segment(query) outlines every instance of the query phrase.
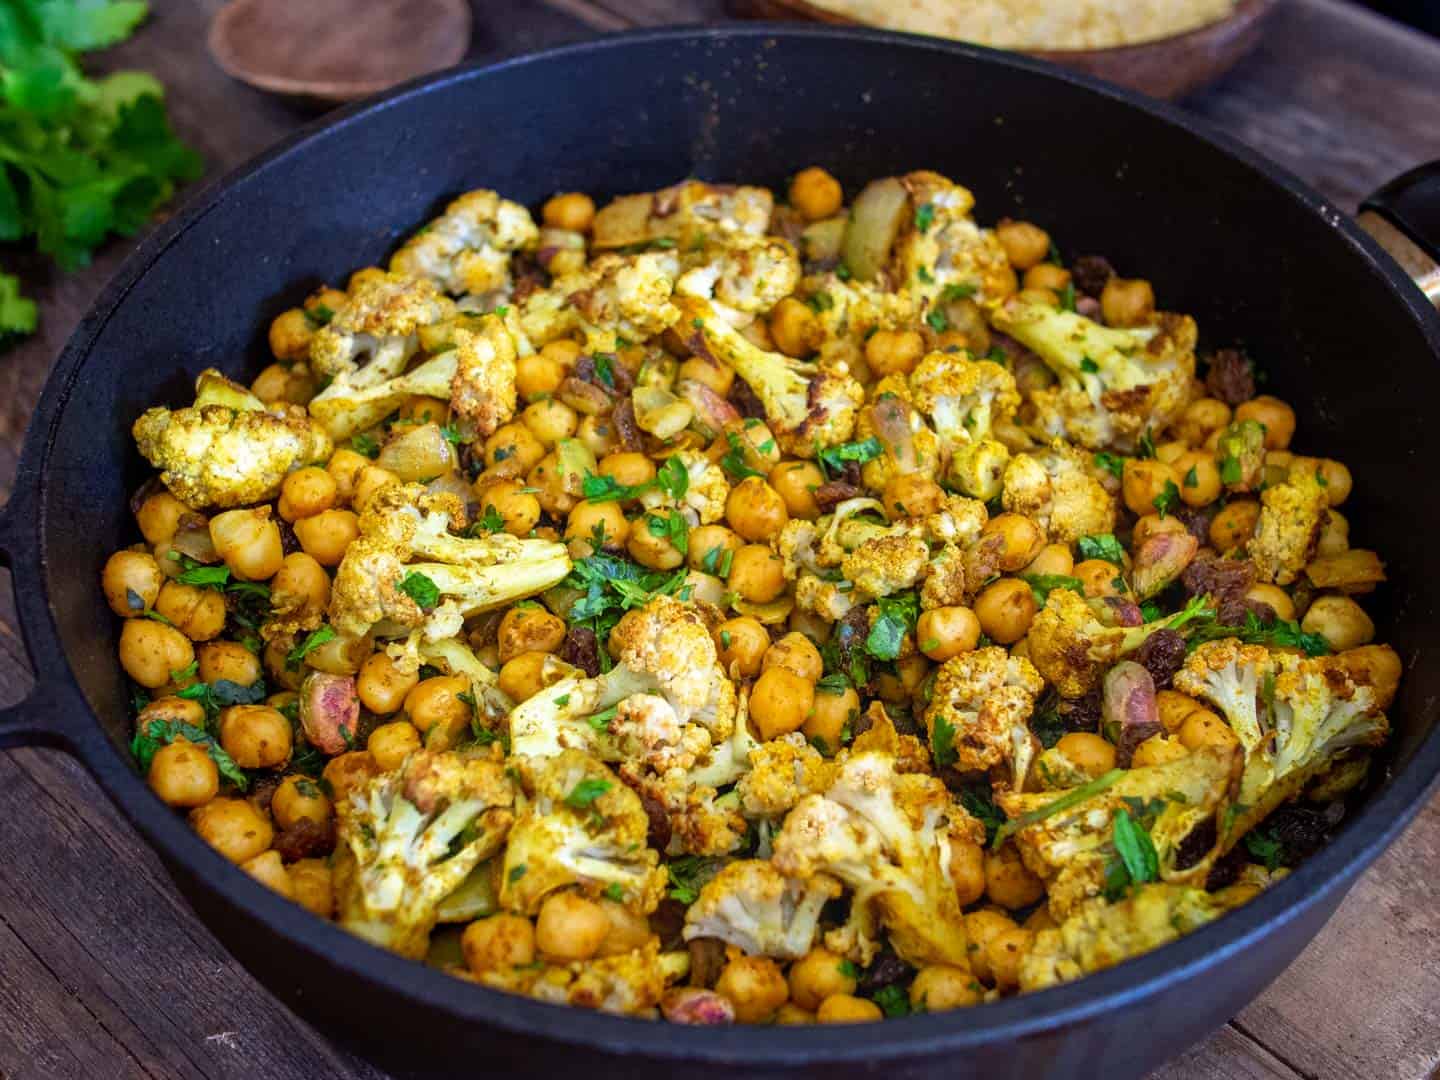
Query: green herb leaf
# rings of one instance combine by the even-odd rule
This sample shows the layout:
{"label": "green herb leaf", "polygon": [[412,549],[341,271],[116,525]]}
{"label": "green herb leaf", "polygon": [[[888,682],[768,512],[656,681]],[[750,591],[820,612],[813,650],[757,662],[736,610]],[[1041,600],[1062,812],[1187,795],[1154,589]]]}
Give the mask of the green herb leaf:
{"label": "green herb leaf", "polygon": [[937,308],[929,310],[925,316],[925,321],[935,333],[943,333],[949,329],[949,321],[943,312]]}
{"label": "green herb leaf", "polygon": [[842,695],[851,688],[851,681],[846,675],[837,672],[825,676],[818,680],[815,687],[818,692],[834,695]]}
{"label": "green herb leaf", "polygon": [[1110,562],[1117,566],[1124,566],[1124,549],[1112,533],[1079,537],[1077,544],[1078,552],[1082,560],[1097,559]]}
{"label": "green herb leaf", "polygon": [[409,597],[425,611],[431,610],[438,605],[440,598],[439,587],[428,577],[419,571],[411,571],[398,584],[399,590]]}
{"label": "green herb leaf", "polygon": [[916,229],[922,233],[926,233],[934,220],[935,214],[935,208],[928,202],[916,208],[914,215],[914,222]]}
{"label": "green herb leaf", "polygon": [[1008,820],[1005,814],[994,802],[992,790],[987,782],[966,785],[960,792],[960,799],[962,807],[985,826],[987,843],[993,843],[997,833]]}
{"label": "green herb leaf", "polygon": [[819,450],[816,456],[819,464],[829,478],[833,478],[843,473],[845,462],[853,462],[863,464],[880,456],[883,452],[883,447],[878,438],[872,436],[862,441],[846,443]]}
{"label": "green herb leaf", "polygon": [[1106,470],[1119,479],[1123,476],[1124,458],[1112,453],[1104,451],[1094,454],[1094,462],[1097,467]]}
{"label": "green herb leaf", "polygon": [[302,642],[290,650],[286,657],[286,667],[292,670],[298,669],[306,656],[313,651],[336,637],[336,631],[328,624],[322,626],[308,634]]}
{"label": "green herb leaf", "polygon": [[1282,842],[1265,829],[1258,828],[1250,831],[1245,837],[1246,848],[1250,855],[1265,866],[1272,873],[1283,865],[1285,852]]}
{"label": "green herb leaf", "polygon": [[231,574],[230,570],[225,565],[215,566],[207,566],[198,564],[193,567],[184,571],[175,578],[176,582],[183,585],[208,588],[223,589],[229,581]]}
{"label": "green herb leaf", "polygon": [[1112,828],[1113,841],[1117,852],[1123,861],[1131,882],[1137,884],[1158,880],[1159,870],[1158,856],[1149,832],[1136,823],[1128,810],[1121,809],[1114,816]]}
{"label": "green herb leaf", "polygon": [[728,860],[701,856],[684,856],[670,860],[666,867],[670,882],[669,897],[687,905],[695,902],[704,886],[717,875]]}
{"label": "green herb leaf", "polygon": [[1042,574],[1019,575],[1031,588],[1037,607],[1043,608],[1051,591],[1058,589],[1069,589],[1083,597],[1085,593],[1083,582],[1073,576]]}
{"label": "green herb leaf", "polygon": [[611,882],[603,891],[603,895],[608,899],[617,903],[623,903],[625,898],[624,891],[621,885],[616,882]]}
{"label": "green herb leaf", "polygon": [[[1059,294],[1059,305],[1062,310],[1069,312],[1076,312],[1076,292],[1073,282],[1067,281]],[[1098,367],[1087,356],[1084,361],[1090,364],[1091,368],[1085,369],[1082,362],[1082,370],[1098,371]]]}
{"label": "green herb leaf", "polygon": [[881,988],[875,992],[872,999],[882,1010],[887,1018],[897,1018],[910,1015],[912,1011],[906,989],[897,984],[892,983]]}
{"label": "green herb leaf", "polygon": [[578,782],[568,795],[563,800],[568,807],[580,810],[587,809],[598,799],[610,790],[613,786],[610,781],[591,777],[587,777]]}
{"label": "green herb leaf", "polygon": [[943,714],[937,714],[932,725],[931,736],[931,746],[933,759],[937,768],[943,768],[953,764],[957,759],[957,752],[954,747],[956,728]]}
{"label": "green herb leaf", "polygon": [[865,644],[866,651],[877,660],[892,660],[898,658],[904,636],[914,628],[919,614],[919,598],[912,592],[879,598],[876,603],[878,615],[871,626]]}
{"label": "green herb leaf", "polygon": [[148,721],[141,730],[137,730],[131,744],[131,751],[142,773],[148,774],[154,756],[163,747],[178,738],[182,738],[203,749],[213,760],[221,776],[241,791],[245,791],[248,785],[248,778],[231,757],[209,733],[184,721],[157,720]]}
{"label": "green herb leaf", "polygon": [[1152,503],[1162,520],[1180,504],[1180,497],[1178,488],[1172,480],[1166,480],[1162,492],[1153,499]]}

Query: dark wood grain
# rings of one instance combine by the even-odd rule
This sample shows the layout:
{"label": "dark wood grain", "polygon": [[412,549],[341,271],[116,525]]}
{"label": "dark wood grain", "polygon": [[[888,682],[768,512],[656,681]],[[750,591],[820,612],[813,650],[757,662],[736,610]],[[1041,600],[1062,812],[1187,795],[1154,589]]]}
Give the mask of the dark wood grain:
{"label": "dark wood grain", "polygon": [[[26,750],[0,754],[0,1078],[241,1077],[381,1080],[378,1072],[332,1047],[272,999],[218,944],[178,897],[158,861],[78,765],[55,753]],[[1419,1080],[1440,1068],[1440,921],[1432,880],[1440,853],[1440,808],[1437,802],[1371,870],[1298,962],[1231,1024],[1156,1073],[1163,1080],[1308,1077]],[[1187,103],[1189,108],[1286,165],[1346,207],[1391,175],[1440,151],[1440,45],[1335,0],[1283,0],[1265,43],[1224,81]],[[221,0],[170,0],[134,40],[104,55],[106,68],[139,67],[157,72],[168,85],[177,128],[206,155],[212,177],[256,154],[314,114],[232,82],[198,45]],[[7,269],[18,269],[42,308],[41,332],[0,358],[0,500],[8,494],[23,430],[52,358],[131,244],[117,241],[101,251],[91,267],[69,276],[50,273],[38,260],[0,256]],[[471,58],[549,46],[621,26],[704,22],[724,18],[723,0],[476,0]],[[0,570],[0,706],[20,699],[30,685],[6,573]]]}

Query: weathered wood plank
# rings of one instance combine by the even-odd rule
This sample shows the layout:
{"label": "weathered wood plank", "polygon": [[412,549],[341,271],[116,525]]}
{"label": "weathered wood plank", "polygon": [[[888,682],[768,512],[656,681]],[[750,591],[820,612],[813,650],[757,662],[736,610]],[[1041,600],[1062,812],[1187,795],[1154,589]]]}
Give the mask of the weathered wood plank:
{"label": "weathered wood plank", "polygon": [[1233,1027],[1227,1026],[1205,1041],[1196,1045],[1151,1074],[1148,1080],[1295,1080],[1300,1075]]}

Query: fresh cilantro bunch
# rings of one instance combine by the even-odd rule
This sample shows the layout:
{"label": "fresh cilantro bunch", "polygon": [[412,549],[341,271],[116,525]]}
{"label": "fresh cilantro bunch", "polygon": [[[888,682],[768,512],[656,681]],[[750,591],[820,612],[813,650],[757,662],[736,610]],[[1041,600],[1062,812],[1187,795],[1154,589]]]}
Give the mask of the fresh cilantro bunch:
{"label": "fresh cilantro bunch", "polygon": [[[0,242],[30,241],[66,271],[87,264],[93,250],[111,234],[132,235],[173,195],[175,183],[197,178],[203,169],[200,157],[173,135],[163,102],[163,86],[146,72],[122,71],[98,80],[87,79],[77,61],[79,54],[117,44],[129,36],[149,10],[141,0],[6,0],[0,4]],[[35,330],[36,305],[20,295],[20,283],[13,275],[0,273],[0,333],[24,334]]]}

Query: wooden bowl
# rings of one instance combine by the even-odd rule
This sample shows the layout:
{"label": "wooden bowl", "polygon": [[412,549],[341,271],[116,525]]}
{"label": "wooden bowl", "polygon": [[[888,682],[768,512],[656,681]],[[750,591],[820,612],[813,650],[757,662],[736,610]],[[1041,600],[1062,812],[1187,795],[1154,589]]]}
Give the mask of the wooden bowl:
{"label": "wooden bowl", "polygon": [[[1204,86],[1229,70],[1259,42],[1266,19],[1280,0],[1239,0],[1232,14],[1219,21],[1179,34],[1138,44],[1099,49],[1043,51],[1023,50],[1029,54],[1158,98],[1176,99]],[[808,20],[844,25],[859,25],[853,20],[801,0],[730,0],[733,13],[746,17],[789,20]]]}
{"label": "wooden bowl", "polygon": [[233,0],[218,11],[210,26],[207,43],[217,63],[227,74],[262,90],[335,104],[368,96],[405,80],[458,63],[468,50],[472,14],[467,0],[408,0],[403,4],[376,0]]}

